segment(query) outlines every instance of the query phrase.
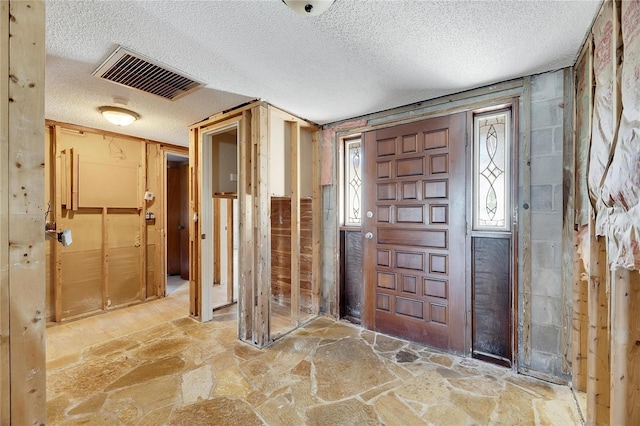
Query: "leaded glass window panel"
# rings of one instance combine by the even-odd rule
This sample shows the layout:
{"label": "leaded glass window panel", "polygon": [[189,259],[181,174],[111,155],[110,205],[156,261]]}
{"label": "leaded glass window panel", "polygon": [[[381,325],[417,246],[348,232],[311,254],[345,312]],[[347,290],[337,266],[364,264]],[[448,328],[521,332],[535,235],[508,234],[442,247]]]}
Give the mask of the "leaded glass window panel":
{"label": "leaded glass window panel", "polygon": [[509,212],[510,199],[509,194],[510,188],[509,184],[510,168],[509,160],[510,144],[510,125],[509,121],[510,111],[505,111],[489,115],[474,116],[474,160],[473,183],[474,217],[474,229],[481,230],[507,231],[510,229]]}
{"label": "leaded glass window panel", "polygon": [[345,226],[359,226],[362,222],[361,202],[362,198],[362,148],[360,139],[345,141],[345,152],[344,199]]}

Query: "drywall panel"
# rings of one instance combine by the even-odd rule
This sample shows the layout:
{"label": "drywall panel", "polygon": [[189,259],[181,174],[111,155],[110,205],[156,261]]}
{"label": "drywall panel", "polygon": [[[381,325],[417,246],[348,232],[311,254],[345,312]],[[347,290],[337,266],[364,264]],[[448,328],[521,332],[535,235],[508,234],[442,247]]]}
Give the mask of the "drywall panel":
{"label": "drywall panel", "polygon": [[78,252],[64,251],[61,255],[62,265],[61,269],[62,289],[62,318],[67,318],[95,311],[102,309],[102,249],[95,249]]}
{"label": "drywall panel", "polygon": [[140,232],[140,219],[138,211],[134,210],[117,210],[109,209],[107,218],[108,224],[107,228],[108,236],[108,244],[109,248],[115,248],[139,246],[141,241]]}
{"label": "drywall panel", "polygon": [[317,166],[313,161],[313,151],[315,148],[313,142],[313,134],[314,132],[304,128],[300,128],[300,147],[299,151],[300,161],[300,196],[311,198],[313,195],[313,171]]}
{"label": "drywall panel", "polygon": [[121,305],[137,301],[140,297],[139,293],[141,276],[139,255],[140,257],[141,251],[140,247],[123,247],[119,248],[109,248],[109,264],[108,268],[109,278],[109,294],[108,305],[112,307]]}
{"label": "drywall panel", "polygon": [[62,216],[58,221],[58,229],[64,230],[68,228],[72,230],[73,243],[69,246],[62,249],[62,253],[77,252],[82,252],[90,250],[100,249],[102,242],[102,211],[97,209],[85,209],[81,211],[75,211],[63,210]]}
{"label": "drywall panel", "polygon": [[146,278],[147,276],[146,285],[146,297],[148,298],[153,297],[159,295],[157,294],[158,282],[159,276],[156,275],[156,267],[155,263],[156,253],[156,245],[152,244],[147,244],[146,249]]}
{"label": "drywall panel", "polygon": [[142,194],[138,194],[139,170],[138,163],[78,155],[78,207],[83,208],[99,207],[118,208],[137,208],[141,207]]}
{"label": "drywall panel", "polygon": [[270,108],[269,113],[269,191],[271,196],[280,197],[291,197],[291,163],[290,159],[291,145],[291,122],[287,121],[277,110]]}
{"label": "drywall panel", "polygon": [[[212,174],[213,182],[212,192],[219,193],[237,192],[237,164],[238,160],[237,153],[237,133],[235,130],[231,132],[219,134],[212,137],[212,150],[214,170]],[[234,179],[231,178],[234,174]]]}

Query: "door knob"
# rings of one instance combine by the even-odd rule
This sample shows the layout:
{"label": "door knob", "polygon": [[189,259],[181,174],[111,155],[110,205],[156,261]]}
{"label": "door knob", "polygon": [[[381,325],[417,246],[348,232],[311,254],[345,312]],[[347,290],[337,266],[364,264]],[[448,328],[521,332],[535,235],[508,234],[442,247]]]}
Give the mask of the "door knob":
{"label": "door knob", "polygon": [[180,225],[178,225],[177,228],[179,230],[181,230],[185,228],[184,226]]}
{"label": "door knob", "polygon": [[365,238],[371,240],[373,238],[373,234],[371,232],[367,232],[365,235]]}
{"label": "door knob", "polygon": [[366,215],[368,218],[372,218],[374,214],[373,213],[372,211],[368,211],[366,214]]}

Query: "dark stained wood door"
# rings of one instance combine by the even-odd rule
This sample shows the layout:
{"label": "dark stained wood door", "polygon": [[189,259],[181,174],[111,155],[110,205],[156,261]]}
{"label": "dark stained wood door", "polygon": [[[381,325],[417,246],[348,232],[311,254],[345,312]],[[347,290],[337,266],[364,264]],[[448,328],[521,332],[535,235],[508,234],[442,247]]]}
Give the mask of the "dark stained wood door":
{"label": "dark stained wood door", "polygon": [[181,268],[181,251],[180,236],[181,232],[179,228],[181,220],[180,210],[181,196],[181,182],[179,165],[173,163],[167,170],[167,216],[166,220],[167,226],[166,232],[167,242],[167,275],[176,275],[180,274]]}
{"label": "dark stained wood door", "polygon": [[365,156],[363,245],[364,251],[363,271],[365,283],[365,326],[381,332],[455,352],[465,352],[465,240],[465,156],[466,114],[461,113],[374,131],[365,134]]}
{"label": "dark stained wood door", "polygon": [[188,185],[189,181],[189,163],[185,163],[180,165],[179,171],[180,175],[180,219],[179,230],[180,234],[179,238],[180,252],[180,277],[184,280],[189,280],[189,199],[188,201],[189,193]]}

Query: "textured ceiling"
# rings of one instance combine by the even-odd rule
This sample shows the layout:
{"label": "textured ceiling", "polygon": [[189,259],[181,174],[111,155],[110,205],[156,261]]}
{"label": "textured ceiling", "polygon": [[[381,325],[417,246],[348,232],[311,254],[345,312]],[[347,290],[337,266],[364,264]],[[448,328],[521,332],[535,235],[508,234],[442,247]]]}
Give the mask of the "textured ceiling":
{"label": "textured ceiling", "polygon": [[[453,1],[409,1],[339,0],[325,13],[317,17],[305,17],[295,14],[279,0],[117,1],[91,1],[47,0],[46,118],[181,145],[188,145],[188,125],[257,97],[320,124],[358,116],[501,81],[573,65],[602,0],[564,1],[533,0]],[[119,45],[166,64],[205,82],[207,86],[173,102],[100,80],[90,74]],[[125,129],[108,124],[98,113],[97,106],[112,104],[113,95],[128,98],[128,107],[143,117]]]}

